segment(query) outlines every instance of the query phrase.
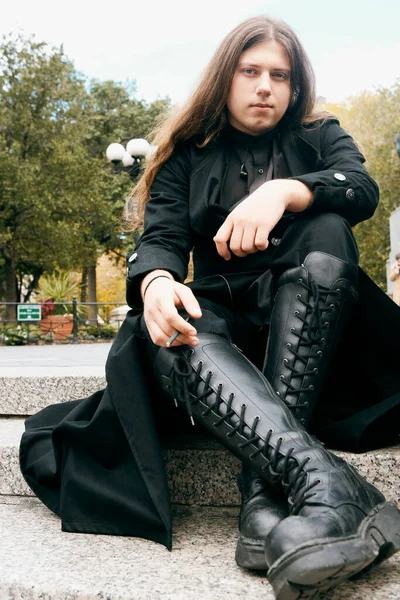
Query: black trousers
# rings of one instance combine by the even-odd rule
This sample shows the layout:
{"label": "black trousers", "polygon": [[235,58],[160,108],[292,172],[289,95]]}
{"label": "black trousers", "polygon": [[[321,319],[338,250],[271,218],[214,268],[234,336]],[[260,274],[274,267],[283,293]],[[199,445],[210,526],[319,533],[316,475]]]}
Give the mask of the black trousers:
{"label": "black trousers", "polygon": [[[268,336],[270,314],[275,286],[279,278],[286,270],[301,265],[309,253],[319,251],[335,256],[357,269],[359,256],[357,246],[350,226],[346,220],[334,213],[327,213],[317,216],[308,217],[302,214],[288,225],[278,246],[270,246],[266,254],[266,268],[265,272],[231,274],[220,277],[214,275],[188,284],[197,298],[202,309],[202,317],[192,322],[199,333],[213,333],[224,337],[235,343],[258,368],[262,368]],[[169,403],[164,397],[155,409],[156,421],[160,422],[160,436],[165,428],[161,426],[169,419]],[[147,341],[147,351],[150,364],[153,364],[155,355],[159,349],[151,340],[143,317],[140,322],[141,334]],[[174,425],[179,429],[186,428],[182,419],[178,418]],[[158,392],[156,398],[163,398]]]}

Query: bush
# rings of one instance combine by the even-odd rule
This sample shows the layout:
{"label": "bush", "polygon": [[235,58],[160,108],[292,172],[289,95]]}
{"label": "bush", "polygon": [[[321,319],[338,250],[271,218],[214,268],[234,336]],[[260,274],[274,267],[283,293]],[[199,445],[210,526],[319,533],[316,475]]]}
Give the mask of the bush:
{"label": "bush", "polygon": [[25,345],[28,343],[37,343],[42,340],[45,340],[45,337],[38,326],[28,325],[18,325],[14,326],[6,326],[0,330],[0,344],[11,346],[18,346]]}

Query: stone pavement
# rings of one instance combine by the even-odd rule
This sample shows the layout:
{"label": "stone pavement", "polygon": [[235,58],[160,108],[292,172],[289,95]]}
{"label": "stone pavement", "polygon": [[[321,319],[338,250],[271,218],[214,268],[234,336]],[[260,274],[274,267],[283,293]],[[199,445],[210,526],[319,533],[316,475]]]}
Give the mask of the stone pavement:
{"label": "stone pavement", "polygon": [[[174,512],[174,539],[172,552],[168,552],[163,546],[137,538],[65,533],[61,531],[59,519],[35,498],[19,471],[19,443],[24,427],[24,418],[53,403],[85,397],[105,386],[105,365],[111,343],[92,344],[0,347],[0,600],[241,600],[246,597],[273,600],[274,596],[264,573],[247,572],[238,568],[234,560],[237,532],[238,505],[240,500],[236,481],[240,466],[239,461],[215,441],[208,439],[172,439],[163,449]],[[399,554],[356,581],[346,583],[324,596],[325,600],[395,600],[400,598]],[[340,453],[386,494],[388,500],[400,501],[400,446],[359,455]]]}
{"label": "stone pavement", "polygon": [[96,343],[88,344],[56,344],[36,346],[0,346],[0,377],[29,376],[74,375],[95,375],[104,376],[105,361],[112,343]]}

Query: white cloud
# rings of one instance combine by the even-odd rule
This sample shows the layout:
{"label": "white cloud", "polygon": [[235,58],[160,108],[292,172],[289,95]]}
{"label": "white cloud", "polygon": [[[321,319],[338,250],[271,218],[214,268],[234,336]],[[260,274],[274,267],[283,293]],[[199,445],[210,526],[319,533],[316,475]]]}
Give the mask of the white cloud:
{"label": "white cloud", "polygon": [[324,55],[322,60],[316,60],[314,66],[316,73],[318,93],[332,102],[339,102],[352,95],[356,95],[364,89],[373,90],[379,87],[391,87],[400,77],[400,42],[392,46],[370,47],[354,42],[341,49],[336,50]]}

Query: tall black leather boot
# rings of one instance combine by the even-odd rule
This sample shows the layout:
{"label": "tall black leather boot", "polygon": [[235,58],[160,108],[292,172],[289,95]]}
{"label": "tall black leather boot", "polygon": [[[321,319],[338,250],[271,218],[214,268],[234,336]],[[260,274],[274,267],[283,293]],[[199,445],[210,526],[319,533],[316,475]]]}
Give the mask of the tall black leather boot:
{"label": "tall black leather boot", "polygon": [[314,597],[359,572],[375,561],[389,556],[400,549],[400,512],[394,503],[386,502],[384,496],[352,467],[340,458],[328,452],[320,442],[308,434],[298,423],[290,411],[274,392],[267,379],[234,345],[219,335],[199,333],[199,345],[195,348],[184,346],[168,349],[160,348],[155,358],[155,368],[163,389],[187,409],[190,417],[209,429],[219,441],[241,460],[259,473],[269,484],[279,486],[287,498],[290,515],[270,531],[266,541],[266,557],[269,568],[267,575],[274,589],[277,600],[293,600],[312,592]]}
{"label": "tall black leather boot", "polygon": [[264,549],[265,539],[275,526],[289,515],[287,499],[280,487],[271,485],[255,471],[243,464],[238,480],[238,485],[241,496],[241,504],[239,518],[239,535],[236,548],[235,558],[236,562],[240,567],[255,570],[267,570]]}
{"label": "tall black leather boot", "polygon": [[322,252],[312,252],[307,256],[303,265],[288,270],[280,277],[272,311],[267,349],[263,372],[277,394],[293,412],[302,425],[308,428],[326,373],[357,297],[357,270],[338,258]]}

